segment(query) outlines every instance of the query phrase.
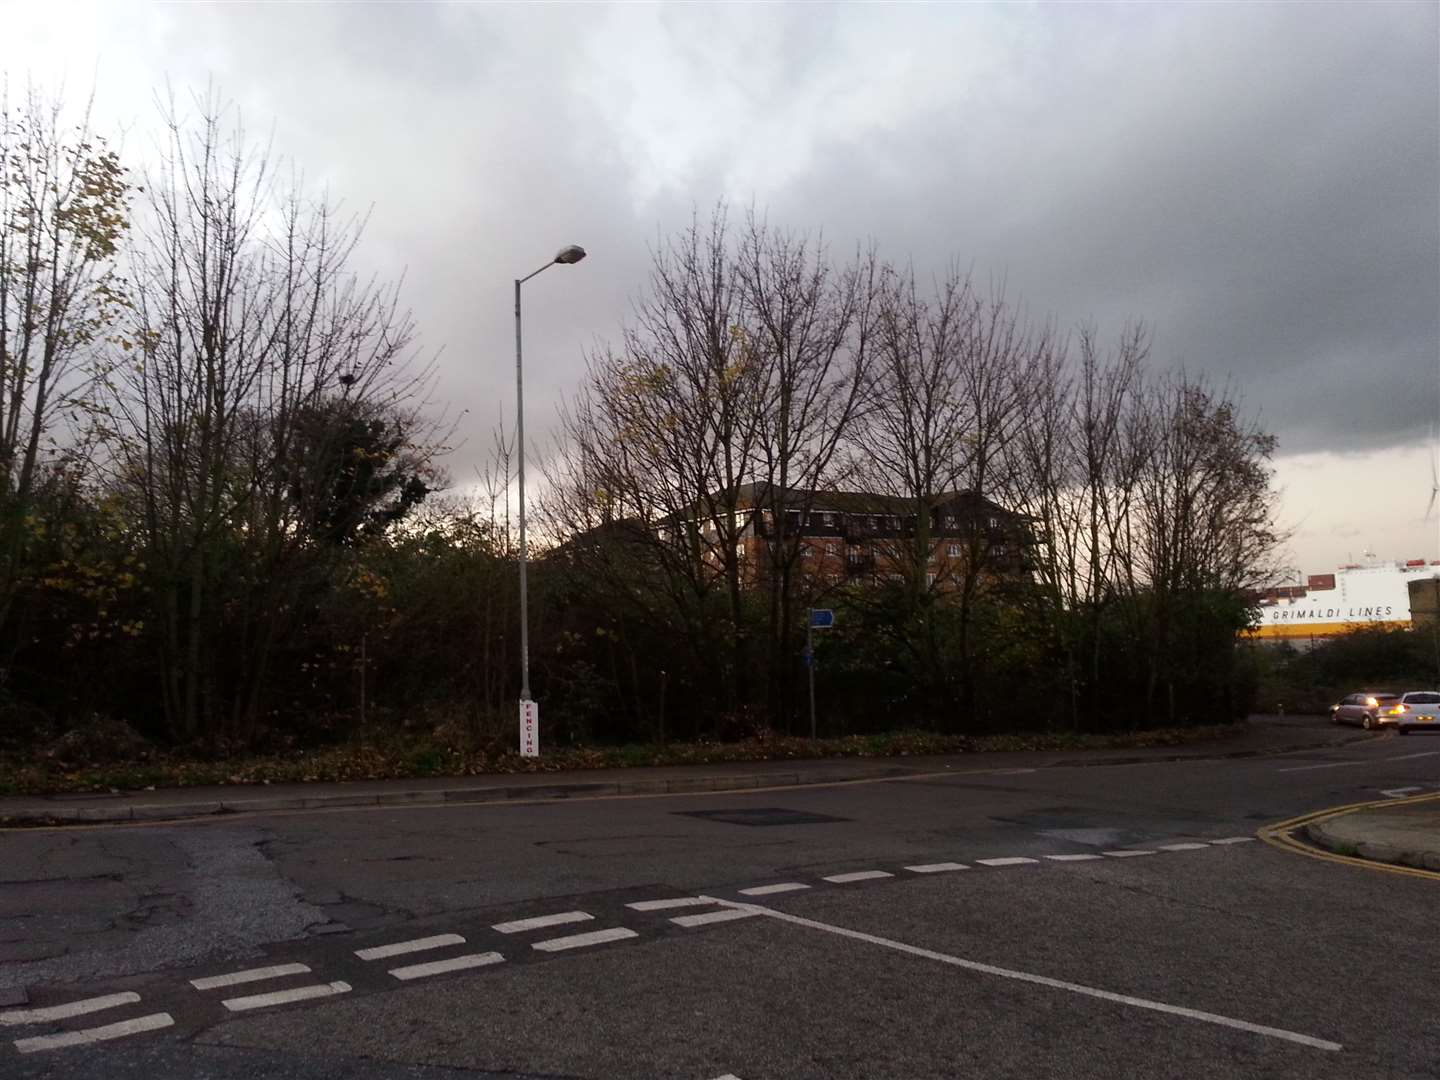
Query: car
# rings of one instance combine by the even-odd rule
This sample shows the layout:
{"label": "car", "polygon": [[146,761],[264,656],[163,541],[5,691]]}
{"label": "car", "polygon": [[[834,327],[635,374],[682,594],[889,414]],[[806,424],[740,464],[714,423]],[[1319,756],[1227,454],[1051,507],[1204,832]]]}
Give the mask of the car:
{"label": "car", "polygon": [[1414,731],[1440,731],[1440,691],[1411,691],[1403,694],[1398,705],[1391,707],[1398,733],[1402,735],[1407,735]]}
{"label": "car", "polygon": [[1369,731],[1384,725],[1396,723],[1396,715],[1393,711],[1400,703],[1400,695],[1392,692],[1363,691],[1348,695],[1331,708],[1332,720],[1338,724],[1346,723],[1357,724]]}

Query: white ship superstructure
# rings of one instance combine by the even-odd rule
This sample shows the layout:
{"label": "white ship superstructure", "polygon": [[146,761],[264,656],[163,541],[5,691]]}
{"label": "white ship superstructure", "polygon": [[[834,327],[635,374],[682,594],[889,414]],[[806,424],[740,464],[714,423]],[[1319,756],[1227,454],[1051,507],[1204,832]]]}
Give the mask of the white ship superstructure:
{"label": "white ship superstructure", "polygon": [[1333,573],[1309,575],[1306,585],[1282,586],[1267,590],[1257,601],[1259,620],[1257,636],[1272,638],[1304,638],[1334,635],[1359,626],[1390,625],[1410,626],[1411,620],[1409,583],[1440,577],[1440,560],[1429,563],[1419,558],[1402,563],[1378,562],[1342,566]]}

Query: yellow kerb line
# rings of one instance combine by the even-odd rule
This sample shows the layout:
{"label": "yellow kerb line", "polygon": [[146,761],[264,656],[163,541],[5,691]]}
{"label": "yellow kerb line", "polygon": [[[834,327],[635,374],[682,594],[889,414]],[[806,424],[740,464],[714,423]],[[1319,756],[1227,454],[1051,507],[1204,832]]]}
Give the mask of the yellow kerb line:
{"label": "yellow kerb line", "polygon": [[1257,829],[1257,838],[1274,848],[1332,862],[1385,872],[1440,881],[1440,872],[1342,855],[1310,846],[1295,839],[1294,834],[1301,826],[1367,809],[1410,805],[1440,800],[1440,793],[1431,793],[1406,798],[1374,800],[1314,811]]}

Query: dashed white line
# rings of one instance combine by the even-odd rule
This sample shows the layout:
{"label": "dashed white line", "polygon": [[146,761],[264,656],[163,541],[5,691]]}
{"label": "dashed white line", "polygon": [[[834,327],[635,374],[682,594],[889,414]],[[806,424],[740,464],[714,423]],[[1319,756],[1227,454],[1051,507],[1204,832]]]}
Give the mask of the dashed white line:
{"label": "dashed white line", "polygon": [[292,989],[223,1000],[222,1003],[226,1009],[236,1012],[245,1011],[348,993],[352,988],[347,982],[335,981],[327,984],[316,984]]}
{"label": "dashed white line", "polygon": [[311,968],[300,962],[246,970],[222,975],[189,980],[196,990],[207,990],[222,987],[310,972]]}
{"label": "dashed white line", "polygon": [[719,900],[720,904],[789,923],[884,947],[908,954],[976,972],[1066,991],[1098,999],[1223,1026],[1328,1051],[1343,1050],[1341,1044],[1286,1030],[1215,1014],[1117,993],[1036,974],[1000,967],[926,949],[897,941],[755,905]]}
{"label": "dashed white line", "polygon": [[759,913],[737,908],[727,908],[720,911],[674,917],[669,921],[683,927],[692,927],[736,920],[751,917]]}
{"label": "dashed white line", "polygon": [[1102,855],[1090,853],[1079,853],[1075,854],[1055,854],[1043,856],[1045,859],[1053,861],[1068,862],[1089,861],[1102,859]]}
{"label": "dashed white line", "polygon": [[1157,850],[1164,851],[1174,852],[1207,849],[1210,845],[1206,843],[1190,842],[1178,842],[1169,844],[1157,845]]}
{"label": "dashed white line", "polygon": [[492,929],[501,933],[508,934],[593,920],[593,915],[582,911],[571,911],[561,913],[512,921],[493,925]]}
{"label": "dashed white line", "polygon": [[661,899],[633,902],[626,904],[628,908],[642,912],[708,905],[714,902],[697,897],[691,896],[678,898]]}
{"label": "dashed white line", "polygon": [[52,1035],[32,1037],[13,1041],[17,1051],[22,1054],[95,1043],[173,1026],[174,1020],[169,1013],[158,1013],[99,1027]]}
{"label": "dashed white line", "polygon": [[953,862],[942,862],[938,863],[914,865],[903,867],[908,871],[921,874],[928,874],[964,870],[969,868],[964,864]]}
{"label": "dashed white line", "polygon": [[0,1013],[0,1026],[9,1026],[49,1022],[78,1016],[126,1004],[132,1004],[141,1001],[140,995],[133,992],[124,992],[79,1000],[55,1006],[13,1010]]}
{"label": "dashed white line", "polygon": [[871,870],[837,874],[825,877],[821,880],[839,884],[894,877],[894,873],[878,870]]}
{"label": "dashed white line", "polygon": [[1223,846],[1254,842],[1257,839],[1253,836],[1239,836],[1212,840],[1207,842],[1213,846]]}
{"label": "dashed white line", "polygon": [[1155,854],[1154,850],[1134,849],[1120,849],[1122,850],[1107,851],[1103,852],[1104,856],[1111,858],[1127,858],[1151,855]]}
{"label": "dashed white line", "polygon": [[535,942],[532,947],[537,950],[553,952],[589,946],[638,937],[637,931],[622,927],[612,928]]}
{"label": "dashed white line", "polygon": [[1003,857],[999,858],[983,859],[975,860],[978,864],[993,867],[1005,867],[1026,864],[1031,864],[1039,862],[1035,859],[1026,857]]}
{"label": "dashed white line", "polygon": [[385,945],[355,950],[354,955],[363,960],[371,960],[382,959],[466,943],[466,937],[452,933],[433,936]]}
{"label": "dashed white line", "polygon": [[808,884],[797,882],[785,882],[747,888],[738,890],[741,895],[752,896],[761,896],[798,891],[812,888]]}
{"label": "dashed white line", "polygon": [[388,974],[402,981],[407,981],[455,971],[487,966],[502,962],[505,958],[498,952],[478,953],[435,961],[427,962],[390,969]]}

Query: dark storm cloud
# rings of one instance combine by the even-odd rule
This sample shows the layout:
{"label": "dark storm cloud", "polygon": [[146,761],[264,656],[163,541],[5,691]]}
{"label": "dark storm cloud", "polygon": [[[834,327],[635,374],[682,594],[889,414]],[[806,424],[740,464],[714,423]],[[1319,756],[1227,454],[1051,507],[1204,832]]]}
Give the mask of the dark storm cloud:
{"label": "dark storm cloud", "polygon": [[1003,276],[1011,293],[1068,324],[1091,316],[1113,331],[1128,317],[1154,324],[1157,357],[1236,380],[1289,450],[1383,446],[1424,435],[1435,418],[1440,270],[1436,20],[1433,6],[1248,8],[1220,4],[1162,13],[1127,8],[1067,10],[1016,51],[1018,78],[1000,94],[918,110],[890,126],[830,144],[806,173],[767,200],[775,217],[827,225],[832,236],[874,235],[888,250],[912,253],[918,266],[940,267],[952,255],[984,276]]}
{"label": "dark storm cloud", "polygon": [[[1296,5],[594,6],[394,4],[99,7],[100,89],[107,99],[128,88],[135,125],[147,124],[149,92],[168,77],[178,87],[215,84],[242,107],[253,132],[274,131],[276,149],[357,211],[373,206],[363,265],[405,282],[429,347],[444,346],[437,395],[472,435],[452,465],[461,482],[484,447],[484,427],[514,400],[510,282],[573,241],[592,252],[579,267],[552,269],[526,287],[530,426],[543,436],[583,369],[582,350],[600,338],[613,339],[646,277],[649,247],[722,197],[792,228],[823,229],[838,251],[873,238],[887,257],[937,271],[953,258],[1064,327],[1091,318],[1112,335],[1131,317],[1154,325],[1157,358],[1234,379],[1288,450],[1378,448],[1425,437],[1436,414],[1440,281],[1440,103],[1435,4]],[[62,56],[75,45],[52,27],[40,44]]]}

